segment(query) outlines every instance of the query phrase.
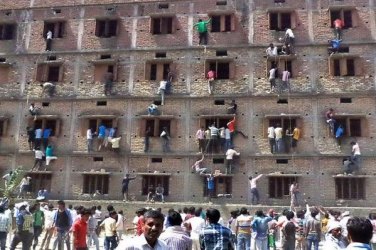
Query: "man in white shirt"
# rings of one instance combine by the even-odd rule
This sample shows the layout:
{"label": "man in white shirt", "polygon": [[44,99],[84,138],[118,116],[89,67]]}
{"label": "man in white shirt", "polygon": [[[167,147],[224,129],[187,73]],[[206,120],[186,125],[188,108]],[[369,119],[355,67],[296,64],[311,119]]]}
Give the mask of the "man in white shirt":
{"label": "man in white shirt", "polygon": [[110,143],[111,141],[113,151],[117,153],[121,152],[120,151],[120,141],[122,137],[120,135],[120,137],[109,139],[108,140]]}
{"label": "man in white shirt", "polygon": [[94,135],[91,128],[90,127],[87,131],[87,137],[86,135],[87,141],[87,148],[88,152],[91,152],[93,149],[93,135]]}
{"label": "man in white shirt", "polygon": [[275,131],[276,150],[275,152],[278,153],[282,153],[283,149],[283,131],[281,126],[279,125],[281,124],[277,124],[277,125],[274,131]]}
{"label": "man in white shirt", "polygon": [[46,51],[51,51],[52,39],[53,35],[51,30],[48,30],[46,34]]}
{"label": "man in white shirt", "polygon": [[196,139],[198,140],[199,148],[199,152],[203,153],[205,149],[205,133],[204,128],[202,125],[201,127],[196,133]]}
{"label": "man in white shirt", "polygon": [[192,240],[188,235],[186,232],[184,232],[182,227],[181,226],[183,220],[182,219],[179,213],[175,211],[170,211],[168,214],[167,220],[168,220],[170,226],[161,234],[159,238],[167,244],[170,249],[183,250],[191,250],[192,248]]}
{"label": "man in white shirt", "polygon": [[259,192],[257,188],[257,181],[264,175],[262,174],[261,174],[254,178],[251,175],[249,178],[250,187],[251,191],[251,201],[253,205],[259,204],[259,198],[260,200]]}
{"label": "man in white shirt", "polygon": [[358,143],[353,141],[353,142],[349,143],[352,145],[352,151],[351,162],[354,164],[355,168],[355,169],[359,170],[360,168],[360,159],[361,161],[360,157],[361,155],[359,145]]}
{"label": "man in white shirt", "polygon": [[34,165],[31,170],[32,172],[36,166],[39,165],[37,169],[37,170],[41,170],[42,169],[43,159],[43,157],[46,155],[42,152],[44,151],[41,151],[39,147],[35,149],[35,161]]}
{"label": "man in white shirt", "polygon": [[162,107],[164,104],[165,93],[167,81],[163,80],[161,82],[160,80],[160,85],[158,89],[158,92],[157,93],[161,95],[161,103]]}
{"label": "man in white shirt", "polygon": [[210,139],[207,144],[205,152],[209,152],[208,150],[210,147],[211,152],[217,152],[218,150],[218,135],[219,129],[215,127],[215,126],[214,122],[210,127],[209,125],[210,135]]}
{"label": "man in white shirt", "polygon": [[276,87],[276,83],[277,69],[276,65],[275,65],[272,63],[271,69],[269,71],[269,76],[270,88],[270,92],[274,91],[275,87]]}
{"label": "man in white shirt", "polygon": [[267,135],[268,133],[268,137],[271,153],[274,154],[275,152],[275,146],[276,148],[275,141],[275,130],[273,125],[272,125],[268,128]]}
{"label": "man in white shirt", "polygon": [[158,239],[163,229],[164,218],[163,214],[156,210],[150,210],[145,213],[144,216],[143,234],[135,238],[130,241],[122,241],[126,244],[121,244],[116,250],[168,250],[170,249],[164,241]]}
{"label": "man in white shirt", "polygon": [[196,209],[195,212],[195,216],[189,219],[184,223],[186,226],[186,227],[191,229],[190,238],[191,236],[192,242],[192,250],[201,250],[200,246],[199,237],[201,231],[205,226],[205,221],[201,216],[201,209]]}
{"label": "man in white shirt", "polygon": [[278,55],[277,51],[277,47],[274,47],[273,43],[270,43],[269,47],[266,49],[266,54],[268,57],[272,56],[276,56]]}
{"label": "man in white shirt", "polygon": [[41,86],[43,90],[42,89],[42,93],[47,92],[47,93],[50,97],[53,96],[55,88],[55,84],[54,84],[50,82],[46,82],[42,84],[39,85]]}
{"label": "man in white shirt", "polygon": [[226,151],[226,163],[227,161],[226,170],[226,174],[231,174],[232,172],[233,163],[233,159],[234,155],[235,155],[239,156],[240,154],[239,152],[235,151],[233,147],[232,147]]}

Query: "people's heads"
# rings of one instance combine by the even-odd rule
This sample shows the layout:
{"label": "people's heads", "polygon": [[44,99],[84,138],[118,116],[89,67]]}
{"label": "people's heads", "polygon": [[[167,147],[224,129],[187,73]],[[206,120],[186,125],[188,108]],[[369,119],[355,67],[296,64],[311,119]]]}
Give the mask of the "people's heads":
{"label": "people's heads", "polygon": [[30,106],[33,107],[36,105],[33,103],[31,103]]}
{"label": "people's heads", "polygon": [[249,180],[253,180],[251,179],[254,177],[250,176],[248,178]]}
{"label": "people's heads", "polygon": [[194,215],[195,213],[195,209],[196,211],[195,207],[191,206],[193,207],[191,207],[188,209],[189,213],[189,214]]}
{"label": "people's heads", "polygon": [[167,219],[169,222],[171,226],[180,226],[183,220],[182,219],[180,214],[179,213],[175,211],[172,211],[168,213],[168,217]]}
{"label": "people's heads", "polygon": [[57,203],[58,205],[58,209],[61,210],[65,209],[65,202],[63,200],[59,200]]}
{"label": "people's heads", "polygon": [[107,206],[107,210],[108,212],[115,211],[114,206],[113,208],[113,204],[112,206],[111,204]]}
{"label": "people's heads", "polygon": [[162,232],[163,228],[164,217],[162,213],[156,210],[150,210],[145,213],[144,218],[144,224],[143,229],[144,235],[149,244],[152,243],[156,242],[158,238]]}
{"label": "people's heads", "polygon": [[73,209],[73,205],[71,204],[69,204],[68,207],[71,211]]}
{"label": "people's heads", "polygon": [[81,209],[81,220],[88,221],[88,220],[92,213],[90,209]]}
{"label": "people's heads", "polygon": [[183,213],[187,214],[189,210],[188,211],[188,207],[184,207],[183,209]]}
{"label": "people's heads", "polygon": [[206,212],[206,217],[210,224],[214,223],[214,224],[218,223],[218,222],[220,218],[220,213],[217,209],[211,208],[209,208]]}
{"label": "people's heads", "polygon": [[286,215],[287,220],[290,220],[294,218],[294,213],[291,211],[289,211]]}
{"label": "people's heads", "polygon": [[341,236],[341,226],[339,222],[334,222],[336,221],[329,223],[328,232],[330,235],[331,233],[333,237],[338,238]]}
{"label": "people's heads", "polygon": [[360,243],[369,244],[370,241],[373,235],[373,227],[371,223],[368,219],[364,218],[356,217],[354,217],[349,219],[347,223],[348,237],[351,243],[352,242],[356,242]]}
{"label": "people's heads", "polygon": [[349,143],[351,144],[349,145],[353,145],[352,146],[356,144],[357,143],[353,141]]}
{"label": "people's heads", "polygon": [[248,213],[248,212],[247,208],[243,207],[240,209],[240,214],[243,215],[247,215]]}
{"label": "people's heads", "polygon": [[232,218],[237,218],[240,213],[238,209],[236,210],[234,210],[230,212],[230,214]]}
{"label": "people's heads", "polygon": [[200,217],[201,215],[202,209],[196,209],[194,213],[194,214],[196,217]]}
{"label": "people's heads", "polygon": [[100,211],[101,209],[101,205],[98,205],[96,209]]}
{"label": "people's heads", "polygon": [[311,217],[315,218],[319,212],[317,209],[312,209],[311,212]]}
{"label": "people's heads", "polygon": [[130,175],[129,173],[128,173],[124,176],[128,178]]}
{"label": "people's heads", "polygon": [[53,204],[49,203],[48,205],[48,209],[51,211],[52,211],[54,207]]}
{"label": "people's heads", "polygon": [[40,209],[40,204],[39,203],[35,203],[34,206],[34,208],[36,211]]}
{"label": "people's heads", "polygon": [[304,219],[305,215],[305,212],[307,212],[303,210],[299,210],[299,212],[298,210],[296,214],[297,218],[302,219]]}
{"label": "people's heads", "polygon": [[157,187],[161,187],[161,183],[159,183],[158,182]]}
{"label": "people's heads", "polygon": [[200,22],[202,22],[202,19],[197,20]]}
{"label": "people's heads", "polygon": [[255,215],[259,217],[264,217],[264,214],[262,210],[257,210],[259,211],[256,211]]}
{"label": "people's heads", "polygon": [[273,43],[270,43],[269,46],[271,48],[275,47],[274,46]]}
{"label": "people's heads", "polygon": [[332,108],[330,108],[329,111],[332,112],[335,110]]}

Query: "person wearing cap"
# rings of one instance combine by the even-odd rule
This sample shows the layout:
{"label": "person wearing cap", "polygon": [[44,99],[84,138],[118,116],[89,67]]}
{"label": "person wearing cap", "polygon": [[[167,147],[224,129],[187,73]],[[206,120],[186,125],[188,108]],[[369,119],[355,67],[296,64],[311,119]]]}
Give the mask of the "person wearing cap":
{"label": "person wearing cap", "polygon": [[15,233],[11,242],[10,250],[15,250],[17,246],[21,241],[22,244],[22,249],[30,249],[32,244],[33,238],[33,217],[31,213],[26,209],[27,205],[27,204],[23,203],[19,208],[19,210],[16,217],[16,229]]}
{"label": "person wearing cap", "polygon": [[324,245],[323,246],[322,250],[334,250],[345,249],[347,244],[346,243],[341,233],[341,227],[340,223],[336,222],[332,222],[334,223],[331,223],[328,229],[328,232],[326,236]]}

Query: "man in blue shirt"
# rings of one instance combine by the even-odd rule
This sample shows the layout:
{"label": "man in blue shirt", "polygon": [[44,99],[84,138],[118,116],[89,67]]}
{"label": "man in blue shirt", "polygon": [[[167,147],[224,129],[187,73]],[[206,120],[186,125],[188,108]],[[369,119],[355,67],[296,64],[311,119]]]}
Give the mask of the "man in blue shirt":
{"label": "man in blue shirt", "polygon": [[207,182],[208,196],[209,202],[211,202],[211,199],[214,195],[214,190],[215,186],[214,179],[215,177],[211,174],[209,174],[207,178]]}
{"label": "man in blue shirt", "polygon": [[44,150],[46,150],[48,145],[48,141],[51,134],[51,131],[53,131],[49,128],[45,128],[43,131],[43,144]]}
{"label": "man in blue shirt", "polygon": [[102,123],[99,127],[98,132],[98,151],[100,151],[106,134],[106,126],[103,124]]}
{"label": "man in blue shirt", "polygon": [[255,213],[256,216],[252,222],[251,224],[253,231],[254,234],[255,232],[255,237],[256,249],[263,250],[267,250],[268,223],[273,219],[271,217],[264,215],[263,211],[259,210]]}
{"label": "man in blue shirt", "polygon": [[209,208],[206,213],[207,220],[209,224],[201,230],[199,237],[200,237],[200,244],[202,250],[223,250],[234,249],[234,244],[231,230],[230,229],[219,224],[218,222],[220,218],[220,213],[217,209]]}
{"label": "man in blue shirt", "polygon": [[36,128],[35,131],[35,143],[34,147],[36,148],[40,147],[42,139],[42,134],[43,136],[42,129],[40,128]]}
{"label": "man in blue shirt", "polygon": [[54,225],[56,229],[57,233],[57,236],[53,245],[53,249],[56,249],[56,246],[58,246],[58,250],[63,250],[64,248],[64,240],[65,242],[68,250],[70,250],[70,244],[69,229],[71,228],[72,224],[72,218],[71,213],[65,206],[65,202],[61,200],[59,201],[58,202],[58,209],[55,214],[54,217]]}
{"label": "man in blue shirt", "polygon": [[328,51],[330,55],[335,54],[333,53],[338,53],[339,51],[339,49],[341,45],[342,40],[336,39],[332,39],[334,40],[329,40],[328,43],[329,43],[331,47],[328,48]]}
{"label": "man in blue shirt", "polygon": [[33,232],[32,234],[33,226],[33,218],[32,214],[28,211],[26,209],[27,204],[23,204],[19,209],[19,211],[16,217],[16,222],[17,228],[11,243],[10,250],[15,250],[17,246],[21,241],[22,243],[22,249],[30,249],[32,244],[33,238]]}

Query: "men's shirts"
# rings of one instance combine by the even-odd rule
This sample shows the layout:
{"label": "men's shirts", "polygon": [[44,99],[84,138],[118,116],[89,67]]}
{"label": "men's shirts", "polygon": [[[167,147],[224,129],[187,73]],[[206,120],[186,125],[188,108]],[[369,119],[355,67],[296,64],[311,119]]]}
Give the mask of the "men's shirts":
{"label": "men's shirts", "polygon": [[298,140],[300,139],[300,135],[301,133],[300,129],[296,128],[293,130],[293,134],[291,135],[293,135],[293,139]]}
{"label": "men's shirts", "polygon": [[39,150],[35,150],[35,158],[38,159],[42,159],[44,155],[43,151]]}
{"label": "men's shirts", "polygon": [[230,229],[221,225],[217,223],[215,224],[210,224],[203,229],[201,230],[200,237],[200,241],[201,249],[210,250],[224,250],[233,249],[233,244],[232,233]]}
{"label": "men's shirts", "polygon": [[281,127],[277,127],[276,129],[275,127],[275,138],[278,139],[282,139],[283,136],[282,129]]}
{"label": "men's shirts", "polygon": [[268,130],[267,134],[268,132],[268,138],[274,139],[275,137],[275,131],[274,127],[269,127]]}
{"label": "men's shirts", "polygon": [[144,235],[143,234],[131,240],[132,241],[127,241],[124,246],[120,246],[116,249],[123,250],[175,250],[175,249],[168,247],[166,243],[161,240],[157,239],[157,241],[154,247],[151,247],[147,242]]}
{"label": "men's shirts", "polygon": [[42,137],[42,129],[38,128],[40,129],[36,129],[35,132],[35,138],[37,139],[41,139]]}
{"label": "men's shirts", "polygon": [[89,140],[93,139],[93,135],[91,129],[88,129],[87,132],[87,139]]}
{"label": "men's shirts", "polygon": [[228,160],[232,160],[234,155],[240,155],[240,153],[239,153],[233,149],[228,149],[226,153],[226,159]]}
{"label": "men's shirts", "polygon": [[357,142],[356,144],[352,146],[352,151],[354,155],[361,155],[359,145]]}
{"label": "men's shirts", "polygon": [[252,216],[241,214],[236,219],[236,223],[235,223],[238,230],[237,232],[243,234],[251,234],[251,230]]}
{"label": "men's shirts", "polygon": [[167,244],[170,249],[179,250],[190,250],[192,247],[192,239],[188,236],[186,232],[185,233],[181,227],[182,226],[170,226],[160,235],[159,239],[163,241]]}
{"label": "men's shirts", "polygon": [[199,129],[196,133],[196,139],[202,140],[200,139],[205,139],[205,132],[203,130]]}
{"label": "men's shirts", "polygon": [[72,225],[72,229],[74,236],[75,234],[74,243],[73,241],[74,248],[86,248],[87,246],[86,242],[87,230],[87,222],[81,219],[79,219]]}
{"label": "men's shirts", "polygon": [[276,77],[276,68],[273,68],[269,70],[269,79],[275,79]]}
{"label": "men's shirts", "polygon": [[108,217],[102,222],[100,226],[102,227],[103,225],[104,229],[105,235],[107,237],[111,237],[116,235],[116,220],[110,217]]}

